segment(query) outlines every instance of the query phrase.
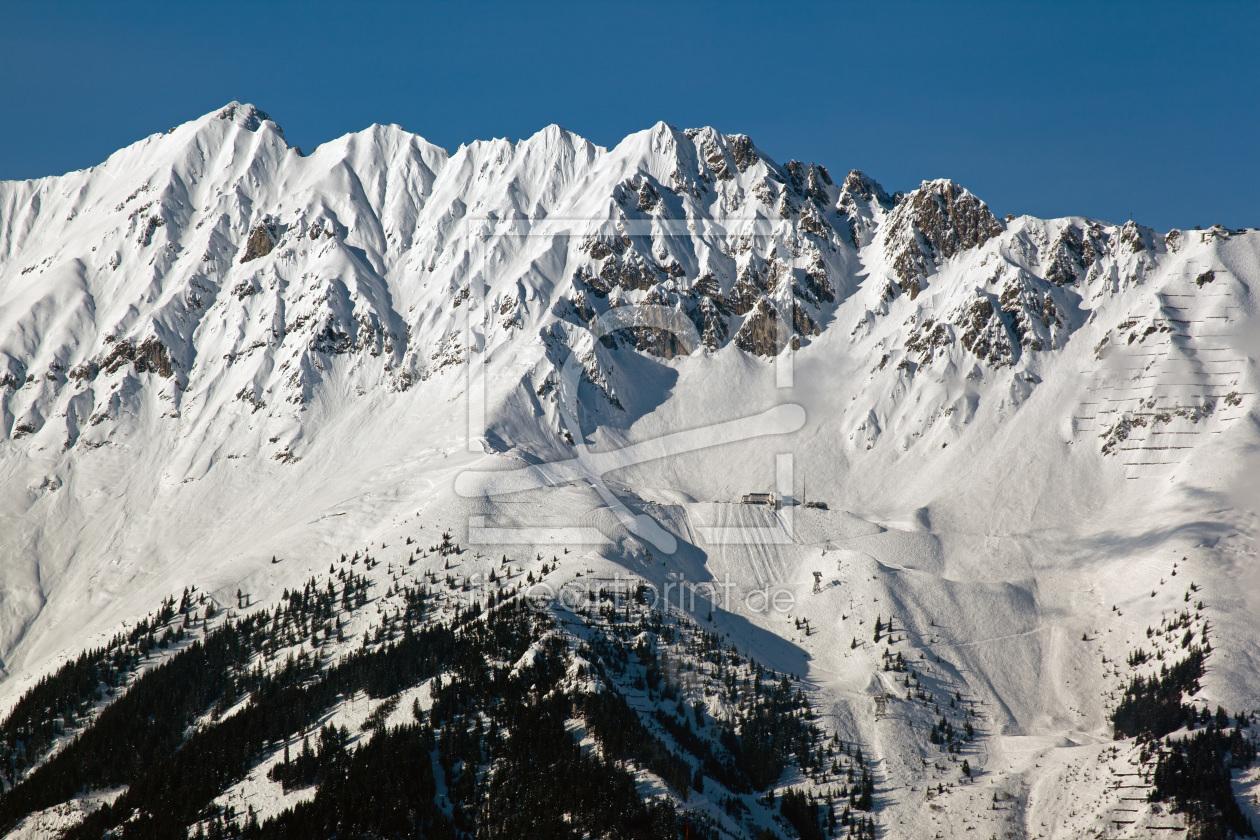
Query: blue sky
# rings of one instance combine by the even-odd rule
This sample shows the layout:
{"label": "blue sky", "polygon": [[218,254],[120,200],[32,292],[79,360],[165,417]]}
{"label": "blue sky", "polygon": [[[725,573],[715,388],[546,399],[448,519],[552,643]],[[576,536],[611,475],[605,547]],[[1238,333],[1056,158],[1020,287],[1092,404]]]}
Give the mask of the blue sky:
{"label": "blue sky", "polygon": [[448,148],[478,138],[527,136],[553,121],[605,146],[658,121],[748,134],[774,158],[820,161],[834,172],[863,168],[891,190],[912,188],[925,178],[954,177],[1002,214],[1086,215],[1116,222],[1132,217],[1156,228],[1260,224],[1260,3],[844,3],[808,4],[731,3],[325,3],[4,3],[0,18],[0,179],[36,177],[92,165],[124,145],[238,99],[259,105],[283,126],[290,141],[307,148],[375,122],[396,123]]}

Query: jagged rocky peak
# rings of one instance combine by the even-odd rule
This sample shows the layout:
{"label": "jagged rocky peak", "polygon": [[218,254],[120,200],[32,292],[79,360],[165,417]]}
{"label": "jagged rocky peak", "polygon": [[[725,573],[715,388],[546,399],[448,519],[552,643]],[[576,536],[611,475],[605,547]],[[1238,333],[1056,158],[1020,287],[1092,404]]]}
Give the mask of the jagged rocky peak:
{"label": "jagged rocky peak", "polygon": [[726,135],[711,127],[689,128],[683,132],[696,146],[700,159],[713,177],[720,181],[731,181],[737,174],[746,172],[761,160],[761,156],[751,138],[743,134]]}
{"label": "jagged rocky peak", "polygon": [[845,178],[841,187],[841,200],[843,206],[859,200],[866,202],[874,200],[886,206],[892,205],[892,199],[882,186],[870,176],[860,170],[855,169],[849,171]]}
{"label": "jagged rocky peak", "polygon": [[756,163],[759,158],[755,145],[749,136],[743,134],[729,135],[730,150],[739,171],[745,171]]}
{"label": "jagged rocky peak", "polygon": [[251,104],[233,101],[226,106],[217,113],[217,119],[229,121],[249,131],[257,131],[264,122],[270,122],[277,132],[283,135],[283,129],[265,112]]}
{"label": "jagged rocky peak", "polygon": [[1003,228],[985,203],[952,180],[942,179],[924,183],[905,196],[889,216],[884,242],[884,253],[893,272],[912,300],[922,288],[922,281],[932,274],[940,263],[966,250],[979,246],[1000,233]]}
{"label": "jagged rocky peak", "polygon": [[[687,323],[691,338],[669,337],[665,324],[646,318],[619,329],[607,342],[623,341],[637,350],[665,358],[721,348],[729,341],[755,355],[770,356],[819,334],[833,304],[843,296],[849,271],[843,233],[837,233],[833,208],[840,190],[824,166],[793,161],[780,165],[759,151],[746,135],[725,135],[709,127],[679,132],[663,123],[628,138],[611,153],[621,169],[611,189],[611,219],[601,230],[580,240],[570,297],[556,307],[555,314],[582,328],[624,302],[650,305],[672,324]],[[759,232],[721,241],[658,234],[641,223],[658,219],[725,219],[727,214],[771,222]]]}
{"label": "jagged rocky peak", "polygon": [[1130,219],[1121,226],[1118,233],[1119,248],[1129,254],[1135,254],[1154,251],[1157,247],[1158,235],[1153,229],[1139,224]]}
{"label": "jagged rocky peak", "polygon": [[813,163],[805,164],[795,160],[790,160],[785,166],[787,181],[798,195],[806,196],[824,206],[830,203],[829,188],[833,187],[834,183],[824,166]]}
{"label": "jagged rocky peak", "polygon": [[278,228],[274,219],[268,217],[251,228],[246,244],[244,253],[240,259],[241,264],[270,254],[276,244],[278,237]]}
{"label": "jagged rocky peak", "polygon": [[1091,269],[1108,250],[1108,234],[1099,223],[1083,219],[1067,219],[1062,226],[1046,253],[1044,272],[1045,279],[1057,286],[1070,285],[1083,280]]}
{"label": "jagged rocky peak", "polygon": [[849,171],[842,184],[836,205],[838,213],[849,221],[849,239],[857,249],[869,244],[881,219],[895,204],[894,200],[879,183],[862,171],[854,169]]}

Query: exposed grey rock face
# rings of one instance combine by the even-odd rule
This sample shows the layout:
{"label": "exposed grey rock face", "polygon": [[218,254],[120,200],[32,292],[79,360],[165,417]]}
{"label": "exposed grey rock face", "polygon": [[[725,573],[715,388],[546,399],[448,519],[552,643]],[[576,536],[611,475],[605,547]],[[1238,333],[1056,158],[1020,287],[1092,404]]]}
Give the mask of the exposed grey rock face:
{"label": "exposed grey rock face", "polygon": [[879,183],[861,170],[851,170],[844,179],[836,204],[838,214],[848,222],[848,237],[854,248],[860,248],[870,242],[882,216],[894,206],[894,201]]}
{"label": "exposed grey rock face", "polygon": [[1084,246],[1080,232],[1073,226],[1067,226],[1061,233],[1052,250],[1051,263],[1045,278],[1056,285],[1063,285],[1074,282],[1085,268]]}
{"label": "exposed grey rock face", "polygon": [[276,131],[282,135],[283,133],[279,126],[273,122],[268,114],[252,105],[234,102],[223,108],[217,115],[218,119],[232,122],[244,129],[250,131],[256,131],[262,126],[263,122],[271,122]]}
{"label": "exposed grey rock face", "polygon": [[913,299],[921,291],[924,280],[932,274],[940,262],[968,249],[979,246],[1001,232],[1001,226],[985,203],[951,180],[941,179],[923,184],[903,198],[889,218],[884,244],[885,254],[903,290]]}
{"label": "exposed grey rock face", "polygon": [[746,319],[733,340],[736,345],[747,352],[762,356],[773,356],[782,350],[786,342],[786,324],[773,305],[767,299],[761,298]]}
{"label": "exposed grey rock face", "polygon": [[247,239],[245,251],[239,262],[244,263],[270,254],[275,247],[277,236],[274,224],[268,221],[259,224],[252,228]]}
{"label": "exposed grey rock face", "polygon": [[[994,368],[1009,366],[1017,362],[1024,351],[1039,351],[1063,347],[1070,333],[1069,313],[1077,310],[1080,299],[1075,291],[1026,271],[1004,267],[969,298],[965,298],[947,308],[939,318],[928,317],[918,324],[906,341],[906,351],[917,354],[922,364],[957,343],[983,363]],[[1052,268],[1060,263],[1052,261]]]}
{"label": "exposed grey rock face", "polygon": [[[612,189],[612,218],[599,232],[586,235],[576,246],[580,256],[570,276],[575,290],[555,314],[583,328],[611,309],[629,303],[671,308],[696,328],[697,341],[668,337],[666,325],[645,322],[618,329],[618,341],[666,359],[704,348],[716,351],[742,332],[741,346],[756,347],[760,355],[771,355],[790,341],[816,336],[845,292],[842,266],[854,257],[834,206],[840,191],[824,167],[792,160],[781,166],[762,155],[745,135],[723,135],[709,128],[680,131],[662,125],[655,130],[654,141],[670,153],[670,176],[664,181],[646,168],[618,181]],[[712,242],[679,235],[679,222],[733,226]],[[792,334],[768,338],[767,313],[783,312],[783,328]],[[749,217],[776,221],[772,229],[759,224],[744,233],[741,226]],[[867,194],[886,196],[877,185]]]}
{"label": "exposed grey rock face", "polygon": [[758,161],[756,150],[752,140],[746,135],[739,134],[731,136],[731,151],[737,167],[740,172],[744,172]]}
{"label": "exposed grey rock face", "polygon": [[859,170],[849,170],[842,185],[841,192],[840,206],[854,206],[858,198],[864,201],[876,200],[887,205],[891,200],[883,187],[870,176]]}

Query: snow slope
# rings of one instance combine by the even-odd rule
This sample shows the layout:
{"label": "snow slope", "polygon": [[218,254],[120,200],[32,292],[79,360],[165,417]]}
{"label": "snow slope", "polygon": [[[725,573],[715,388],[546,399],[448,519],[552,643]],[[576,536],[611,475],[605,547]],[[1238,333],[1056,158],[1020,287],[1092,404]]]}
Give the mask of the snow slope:
{"label": "snow slope", "polygon": [[[1164,618],[1201,599],[1215,650],[1201,699],[1238,710],[1260,707],[1256,564],[1256,282],[1260,280],[1260,231],[1156,231],[1086,219],[995,218],[981,200],[947,179],[892,196],[865,174],[769,160],[747,137],[657,125],[604,150],[554,125],[525,140],[477,142],[449,153],[395,126],[375,126],[303,153],[256,107],[236,104],[121,150],[97,167],[49,179],[0,183],[0,638],[6,703],[50,668],[192,583],[226,603],[239,588],[265,603],[356,545],[394,546],[417,527],[448,529],[489,556],[532,556],[536,542],[559,544],[663,586],[676,577],[731,585],[714,619],[749,655],[807,679],[831,729],[872,746],[880,764],[891,836],[954,836],[992,794],[1016,805],[988,810],[989,821],[1034,836],[1080,836],[1110,802],[1062,810],[1114,768],[1108,712],[1127,676],[1114,668]],[[958,776],[927,748],[932,713],[903,698],[870,632],[891,614],[924,675],[981,709],[976,785],[951,790],[927,808],[927,786]],[[569,461],[577,452],[604,457],[602,479],[526,490],[520,469]],[[743,493],[774,489],[778,481],[792,501],[824,500],[829,508],[737,506]],[[803,407],[799,421],[776,427],[741,419],[788,404]],[[750,592],[790,591],[790,611],[755,610]],[[693,430],[685,452],[652,442]]]}

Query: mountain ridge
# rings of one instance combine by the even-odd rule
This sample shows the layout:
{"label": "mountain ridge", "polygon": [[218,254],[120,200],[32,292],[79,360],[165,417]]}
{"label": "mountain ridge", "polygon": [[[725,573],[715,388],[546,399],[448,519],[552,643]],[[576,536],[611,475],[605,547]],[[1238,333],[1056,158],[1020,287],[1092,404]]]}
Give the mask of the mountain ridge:
{"label": "mountain ridge", "polygon": [[[394,126],[373,126],[299,154],[264,112],[235,103],[63,177],[0,183],[0,579],[0,694],[6,705],[66,657],[107,639],[168,595],[193,584],[225,604],[240,589],[269,604],[351,547],[399,545],[422,520],[492,558],[553,540],[582,557],[664,588],[675,574],[697,583],[731,580],[741,593],[782,586],[800,600],[791,617],[740,609],[718,610],[718,626],[762,657],[801,657],[821,713],[886,762],[890,790],[923,785],[904,757],[919,754],[923,733],[890,731],[873,709],[905,691],[854,643],[894,608],[918,656],[949,656],[952,680],[989,706],[984,754],[968,756],[997,783],[1047,779],[1019,757],[1025,738],[1103,749],[1119,678],[1109,667],[1143,643],[1142,631],[1192,602],[1181,583],[1194,580],[1210,610],[1217,667],[1204,676],[1205,697],[1239,711],[1254,705],[1260,673],[1252,664],[1254,496],[1246,478],[1257,444],[1253,285],[1260,277],[1260,232],[1224,230],[1156,232],[1132,222],[994,216],[981,199],[947,178],[891,194],[865,173],[770,159],[745,136],[657,124],[606,150],[552,125],[521,141],[478,141],[448,152]],[[803,426],[671,453],[658,442],[678,433],[721,429],[788,403],[802,407]],[[605,457],[606,472],[527,492],[494,492],[519,470],[580,462],[583,454]],[[743,494],[774,488],[786,503],[777,513],[737,504]],[[674,553],[643,537],[639,516],[671,536]],[[461,494],[457,477],[472,473],[486,492]],[[834,589],[812,592],[814,570],[837,579]],[[776,456],[791,456],[785,485]],[[721,534],[760,534],[743,545]]]}

